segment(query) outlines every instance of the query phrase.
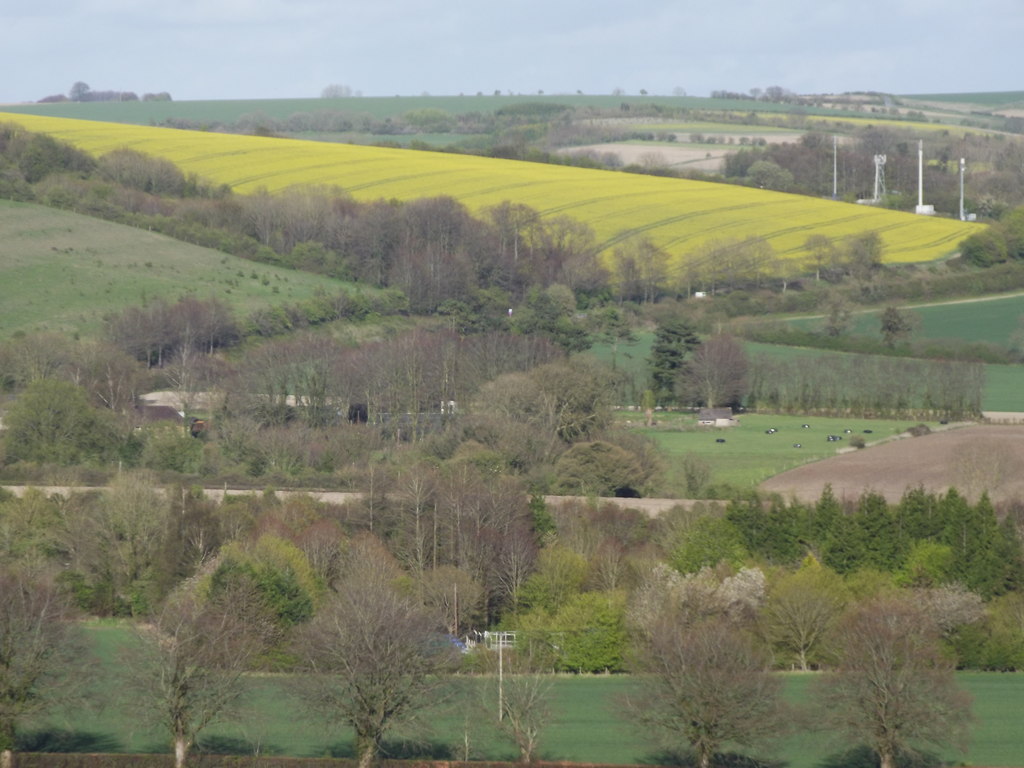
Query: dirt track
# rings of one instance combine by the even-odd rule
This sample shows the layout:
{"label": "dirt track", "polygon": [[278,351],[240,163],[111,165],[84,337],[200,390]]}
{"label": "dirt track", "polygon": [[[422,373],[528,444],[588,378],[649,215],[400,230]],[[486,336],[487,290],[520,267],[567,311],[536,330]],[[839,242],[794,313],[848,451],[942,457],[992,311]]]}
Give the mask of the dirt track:
{"label": "dirt track", "polygon": [[782,473],[762,483],[761,489],[810,502],[818,499],[826,483],[830,483],[837,497],[855,499],[868,489],[881,493],[890,501],[897,501],[908,488],[922,487],[933,492],[943,492],[952,486],[974,499],[986,488],[993,501],[1024,497],[1024,426],[976,425],[915,438],[909,437],[861,450],[855,450]]}
{"label": "dirt track", "polygon": [[[655,517],[675,506],[691,507],[699,502],[694,500],[665,499],[657,498],[602,498],[596,500],[602,504],[611,504],[626,509],[636,509],[651,517]],[[348,503],[362,498],[363,493],[353,492],[290,490],[275,490],[276,495],[283,497],[298,495],[308,495],[318,501],[334,504]],[[66,496],[74,492],[81,492],[100,489],[87,487],[10,485],[0,487],[20,497],[30,488],[36,488],[48,496],[56,493]],[[260,489],[244,489],[204,488],[204,493],[208,498],[220,501],[225,495],[258,495],[264,492]],[[546,503],[555,505],[575,500],[588,505],[592,500],[588,497],[556,496],[545,496]]]}

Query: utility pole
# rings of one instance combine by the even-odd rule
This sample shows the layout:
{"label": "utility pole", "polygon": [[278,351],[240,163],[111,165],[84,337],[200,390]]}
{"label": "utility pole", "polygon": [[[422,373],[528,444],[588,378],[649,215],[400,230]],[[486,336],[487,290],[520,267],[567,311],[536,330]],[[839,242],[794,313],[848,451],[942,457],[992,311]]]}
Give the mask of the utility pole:
{"label": "utility pole", "polygon": [[498,652],[499,669],[498,672],[498,706],[499,710],[498,717],[500,723],[503,719],[503,657],[504,633],[499,633]]}
{"label": "utility pole", "polygon": [[838,136],[834,134],[833,139],[833,184],[832,199],[837,200],[837,184],[838,154]]}
{"label": "utility pole", "polygon": [[964,186],[965,164],[965,158],[960,158],[959,169],[959,190],[960,194],[959,205],[959,217],[961,221],[966,221],[966,217],[964,205]]}

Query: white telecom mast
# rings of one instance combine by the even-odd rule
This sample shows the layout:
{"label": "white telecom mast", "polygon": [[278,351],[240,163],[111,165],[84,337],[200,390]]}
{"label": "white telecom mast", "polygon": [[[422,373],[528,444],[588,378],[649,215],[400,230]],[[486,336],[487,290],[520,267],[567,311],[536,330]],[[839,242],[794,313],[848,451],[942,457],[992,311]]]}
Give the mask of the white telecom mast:
{"label": "white telecom mast", "polygon": [[838,136],[834,135],[833,138],[833,182],[832,199],[834,200],[838,199],[837,191],[838,181]]}
{"label": "white telecom mast", "polygon": [[934,215],[934,205],[924,205],[923,200],[923,140],[919,140],[919,160],[918,203],[916,207],[916,213],[923,215]]}
{"label": "white telecom mast", "polygon": [[884,167],[886,163],[887,156],[883,154],[874,154],[875,176],[874,185],[873,202],[878,203],[886,193],[885,186],[885,180]]}
{"label": "white telecom mast", "polygon": [[959,217],[961,221],[966,221],[966,217],[964,205],[964,185],[965,163],[965,158],[960,158],[959,167],[959,190],[960,194],[959,205]]}

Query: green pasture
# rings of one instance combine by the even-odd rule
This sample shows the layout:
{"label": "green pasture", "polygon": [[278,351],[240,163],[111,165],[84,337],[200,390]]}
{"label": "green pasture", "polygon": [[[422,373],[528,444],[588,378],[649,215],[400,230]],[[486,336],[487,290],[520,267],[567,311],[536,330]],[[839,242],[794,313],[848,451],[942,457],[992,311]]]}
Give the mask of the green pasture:
{"label": "green pasture", "polygon": [[1008,107],[1024,103],[1024,91],[1013,91],[1009,92],[958,93],[940,94],[906,94],[904,98],[934,102],[945,102],[955,104],[967,104],[982,105],[992,108]]}
{"label": "green pasture", "polygon": [[0,201],[0,338],[16,332],[55,331],[92,335],[100,331],[105,315],[158,298],[173,302],[184,296],[221,299],[241,314],[263,307],[307,300],[320,290],[335,295],[345,284],[330,278],[251,262],[208,249],[197,247],[155,233],[37,205]]}
{"label": "green pasture", "polygon": [[[556,761],[622,764],[657,763],[657,747],[648,734],[630,721],[626,700],[643,689],[643,678],[629,675],[595,676],[554,676],[549,698],[550,715],[541,739],[541,759]],[[40,748],[60,746],[67,751],[163,753],[169,751],[169,741],[162,732],[145,727],[137,712],[119,692],[124,690],[123,677],[118,676],[118,650],[131,637],[123,624],[90,624],[102,672],[91,706],[30,726],[27,742]],[[291,692],[292,678],[282,675],[254,676],[249,680],[243,710],[234,721],[211,727],[200,741],[211,751],[245,754],[255,753],[315,757],[328,755],[351,756],[351,732],[346,728],[328,728],[311,718]],[[467,744],[471,759],[515,759],[511,743],[497,735],[493,723],[497,692],[494,677],[459,676],[449,679],[446,692],[422,718],[428,727],[418,754],[442,758],[461,759]],[[958,681],[974,698],[973,738],[967,755],[945,754],[941,757],[968,765],[1021,766],[1024,753],[1024,729],[1019,728],[1019,713],[1024,710],[1024,677],[1019,674],[958,673]],[[853,768],[857,763],[842,759],[844,747],[822,732],[800,732],[788,735],[758,757],[778,759],[784,768]],[[784,675],[786,697],[793,706],[805,705],[814,673]],[[412,755],[411,749],[392,743],[398,754]],[[396,739],[409,738],[414,734],[396,734]]]}
{"label": "green pasture", "polygon": [[[758,414],[750,413],[738,415],[739,426],[724,428],[697,427],[695,414],[689,413],[665,412],[655,414],[656,425],[650,428],[643,426],[642,414],[632,414],[636,431],[651,437],[671,460],[690,454],[700,457],[710,466],[712,474],[710,482],[715,484],[724,483],[743,488],[753,488],[768,478],[794,467],[833,456],[839,452],[850,448],[850,439],[856,436],[863,437],[870,451],[870,444],[898,435],[918,422],[907,420],[820,417]],[[831,443],[826,439],[831,434],[843,439]],[[776,433],[768,434],[768,429],[776,429]]]}
{"label": "green pasture", "polygon": [[[913,338],[930,340],[957,339],[968,341],[982,341],[1004,346],[1010,343],[1012,335],[1018,330],[1021,318],[1024,314],[1024,294],[1019,293],[1011,295],[955,301],[923,306],[908,306],[904,308],[917,319],[918,325]],[[876,337],[880,335],[880,319],[883,309],[857,312],[850,333]],[[819,329],[822,324],[822,318],[801,318],[790,321],[793,325],[806,330]]]}
{"label": "green pasture", "polygon": [[999,365],[991,364],[985,366],[986,375],[983,393],[983,408],[987,411],[1010,411],[1019,412],[1024,411],[1024,365]]}

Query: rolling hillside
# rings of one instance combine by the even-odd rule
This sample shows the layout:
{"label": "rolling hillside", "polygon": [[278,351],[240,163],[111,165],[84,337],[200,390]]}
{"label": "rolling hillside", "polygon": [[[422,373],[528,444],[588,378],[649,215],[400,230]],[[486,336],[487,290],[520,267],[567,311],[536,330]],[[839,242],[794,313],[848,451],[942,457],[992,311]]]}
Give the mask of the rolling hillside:
{"label": "rolling hillside", "polygon": [[837,239],[870,231],[878,231],[884,242],[884,259],[889,262],[917,262],[933,260],[955,252],[959,242],[979,226],[948,219],[921,217],[893,211],[729,185],[431,152],[231,135],[0,113],[0,118],[69,142],[97,156],[123,146],[176,162],[183,170],[232,187],[236,192],[277,191],[296,185],[332,186],[344,189],[358,199],[412,199],[442,195],[451,195],[475,211],[507,201],[525,204],[547,216],[568,215],[592,226],[602,250],[608,251],[633,237],[644,236],[666,250],[678,265],[711,242],[761,236],[783,257],[800,258],[808,235],[820,234]]}
{"label": "rolling hillside", "polygon": [[290,303],[310,298],[319,289],[336,295],[346,284],[325,277],[255,263],[149,232],[36,205],[0,201],[0,337],[19,331],[66,331],[90,335],[99,329],[106,314],[160,297],[172,302],[185,295],[201,298],[218,297],[242,314],[260,307]]}

